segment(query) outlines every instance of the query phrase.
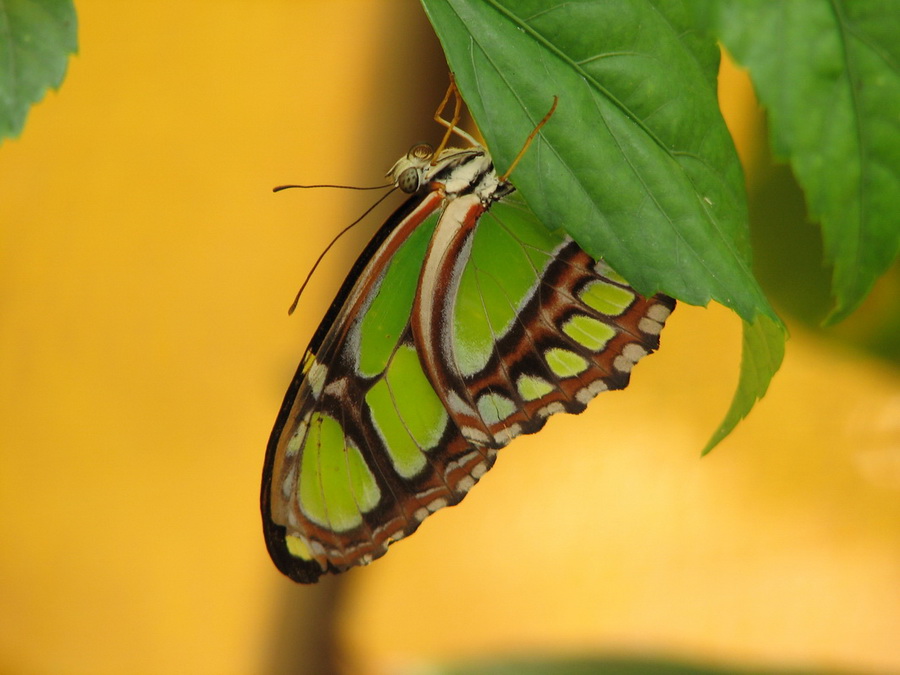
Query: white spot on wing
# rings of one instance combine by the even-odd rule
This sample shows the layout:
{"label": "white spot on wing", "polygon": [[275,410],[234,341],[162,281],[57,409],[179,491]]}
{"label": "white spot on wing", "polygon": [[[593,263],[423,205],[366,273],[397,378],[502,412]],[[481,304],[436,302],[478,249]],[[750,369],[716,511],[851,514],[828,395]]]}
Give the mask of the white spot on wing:
{"label": "white spot on wing", "polygon": [[325,386],[324,392],[329,395],[338,398],[343,398],[347,389],[347,378],[340,378]]}
{"label": "white spot on wing", "polygon": [[647,351],[637,343],[630,343],[624,347],[621,354],[615,358],[613,365],[619,371],[625,373],[629,373],[636,362],[641,358],[647,354]]}
{"label": "white spot on wing", "polygon": [[467,426],[462,426],[460,430],[464,438],[470,442],[477,445],[486,445],[491,439],[482,430]]}
{"label": "white spot on wing", "polygon": [[457,491],[467,493],[471,488],[475,484],[476,480],[470,476],[464,476],[457,484]]}
{"label": "white spot on wing", "polygon": [[626,358],[624,355],[620,355],[615,358],[613,364],[614,368],[620,372],[625,373],[630,373],[634,363]]}
{"label": "white spot on wing", "polygon": [[447,464],[445,470],[445,476],[448,475],[458,468],[472,461],[477,456],[481,455],[477,452],[473,451],[464,455],[456,460]]}
{"label": "white spot on wing", "polygon": [[504,445],[510,442],[512,439],[521,434],[521,428],[520,424],[516,423],[498,430],[493,434],[497,442]]}
{"label": "white spot on wing", "polygon": [[282,481],[281,491],[283,499],[290,500],[296,484],[297,478],[297,463],[294,462]]}
{"label": "white spot on wing", "polygon": [[315,398],[320,397],[328,371],[327,367],[313,358],[312,363],[306,375],[309,386]]}
{"label": "white spot on wing", "polygon": [[647,312],[647,317],[659,322],[664,322],[671,313],[668,307],[661,304],[657,304],[650,307]]}
{"label": "white spot on wing", "polygon": [[447,401],[452,413],[459,415],[467,415],[474,416],[474,411],[471,406],[462,399],[456,392],[451,390],[447,396]]}
{"label": "white spot on wing", "polygon": [[546,407],[540,408],[537,412],[538,416],[546,418],[553,414],[565,412],[565,408],[562,402],[556,401],[549,403]]}
{"label": "white spot on wing", "polygon": [[604,391],[608,390],[608,386],[604,381],[600,380],[596,380],[588,385],[588,390],[595,396],[600,393]]}
{"label": "white spot on wing", "polygon": [[648,317],[643,317],[638,324],[638,328],[647,335],[659,335],[662,329],[662,324]]}
{"label": "white spot on wing", "polygon": [[631,361],[635,363],[642,358],[648,353],[643,347],[636,343],[630,343],[623,348],[623,355]]}
{"label": "white spot on wing", "polygon": [[434,500],[427,505],[427,508],[429,512],[433,513],[438,510],[447,506],[448,504],[447,499],[439,498]]}
{"label": "white spot on wing", "polygon": [[300,423],[288,442],[285,450],[287,458],[294,456],[299,452],[307,433],[309,415]]}

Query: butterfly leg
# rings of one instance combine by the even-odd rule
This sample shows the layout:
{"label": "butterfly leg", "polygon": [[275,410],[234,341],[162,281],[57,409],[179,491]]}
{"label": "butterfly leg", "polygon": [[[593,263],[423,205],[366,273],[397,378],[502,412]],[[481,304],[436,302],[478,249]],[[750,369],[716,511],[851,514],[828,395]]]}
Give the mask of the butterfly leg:
{"label": "butterfly leg", "polygon": [[[437,123],[446,128],[446,131],[442,140],[434,154],[435,159],[441,151],[447,147],[451,135],[455,133],[473,145],[479,145],[475,138],[470,135],[457,126],[461,118],[461,113],[462,99],[458,88],[456,84],[455,77],[451,71],[450,76],[450,83],[444,97],[435,112],[433,118]],[[442,117],[452,95],[454,98],[454,111],[452,119],[449,121]]]}

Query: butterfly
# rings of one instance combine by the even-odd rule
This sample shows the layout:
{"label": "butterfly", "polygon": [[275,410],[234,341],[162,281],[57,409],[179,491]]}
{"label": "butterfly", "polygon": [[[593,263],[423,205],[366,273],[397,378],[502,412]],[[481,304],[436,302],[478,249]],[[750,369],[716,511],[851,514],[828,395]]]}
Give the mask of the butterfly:
{"label": "butterfly", "polygon": [[[448,129],[438,150],[417,144],[387,173],[392,184],[411,196],[391,215],[362,252],[313,337],[286,394],[268,444],[262,481],[261,506],[267,547],[276,567],[296,582],[313,583],[326,573],[339,573],[382,557],[389,545],[413,533],[426,518],[439,509],[458,503],[495,461],[498,451],[518,435],[536,433],[555,412],[580,413],[599,392],[626,387],[634,364],[659,346],[659,334],[676,301],[664,295],[641,296],[603,261],[593,259],[564,233],[548,231],[516,194],[506,175],[498,175],[489,152],[457,126],[459,106],[452,122],[440,118],[450,90],[434,117]],[[466,139],[472,147],[446,147],[451,131]],[[552,113],[552,109],[527,140],[526,147]]]}

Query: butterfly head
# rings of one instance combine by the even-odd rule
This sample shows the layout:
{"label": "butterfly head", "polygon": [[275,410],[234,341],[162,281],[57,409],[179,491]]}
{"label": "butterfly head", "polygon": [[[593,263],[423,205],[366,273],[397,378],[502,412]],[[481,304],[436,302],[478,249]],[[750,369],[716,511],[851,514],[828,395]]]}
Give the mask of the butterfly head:
{"label": "butterfly head", "polygon": [[463,149],[457,148],[446,148],[437,153],[431,145],[423,143],[414,146],[400,159],[393,166],[386,175],[393,184],[401,190],[409,194],[420,192],[434,182],[440,183],[450,192],[455,192],[447,179],[461,174],[452,170],[466,164],[477,164],[493,170],[491,158],[482,146]]}

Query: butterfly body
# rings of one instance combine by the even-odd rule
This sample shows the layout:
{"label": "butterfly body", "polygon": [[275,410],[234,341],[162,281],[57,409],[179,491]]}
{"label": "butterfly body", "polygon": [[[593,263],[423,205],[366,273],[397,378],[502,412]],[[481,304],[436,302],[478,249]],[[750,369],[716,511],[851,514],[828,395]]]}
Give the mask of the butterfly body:
{"label": "butterfly body", "polygon": [[521,433],[535,433],[556,412],[579,413],[598,392],[626,386],[633,363],[657,347],[659,333],[675,302],[666,296],[641,297],[602,262],[594,261],[567,236],[547,231],[512,193],[515,189],[498,175],[485,148],[445,149],[435,157],[423,146],[415,146],[387,175],[412,197],[391,216],[360,257],[313,338],[287,394],[268,446],[261,499],[267,546],[278,568],[297,582],[314,582],[322,573],[342,571],[384,555],[389,544],[412,533],[425,518],[438,509],[458,502],[496,460],[497,451]]}

